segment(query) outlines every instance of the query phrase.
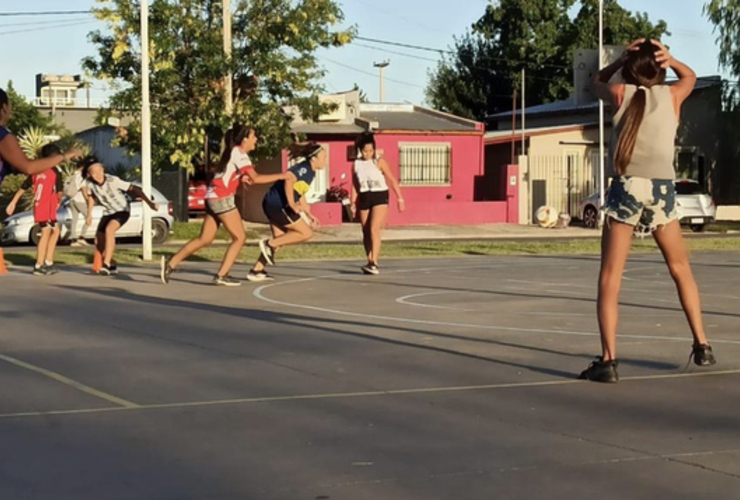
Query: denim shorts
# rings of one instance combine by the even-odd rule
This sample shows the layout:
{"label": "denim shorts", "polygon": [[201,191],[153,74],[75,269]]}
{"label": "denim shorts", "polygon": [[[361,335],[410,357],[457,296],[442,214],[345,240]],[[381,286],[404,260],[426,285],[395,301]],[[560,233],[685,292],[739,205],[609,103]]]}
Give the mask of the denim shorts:
{"label": "denim shorts", "polygon": [[651,232],[678,219],[676,207],[676,193],[673,180],[655,179],[649,179],[638,177],[623,177],[613,177],[604,209],[606,217],[635,227],[641,232]]}
{"label": "denim shorts", "polygon": [[225,198],[212,198],[206,199],[206,213],[215,216],[223,214],[231,211],[237,209],[234,196],[230,196]]}

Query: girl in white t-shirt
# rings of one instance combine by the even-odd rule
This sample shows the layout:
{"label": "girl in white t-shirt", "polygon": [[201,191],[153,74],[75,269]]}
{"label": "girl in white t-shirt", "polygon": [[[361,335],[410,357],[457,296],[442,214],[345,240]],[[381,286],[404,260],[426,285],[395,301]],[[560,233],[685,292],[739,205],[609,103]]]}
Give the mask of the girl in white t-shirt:
{"label": "girl in white t-shirt", "polygon": [[387,216],[389,200],[389,185],[396,195],[399,212],[404,212],[405,204],[398,181],[392,173],[388,164],[383,158],[378,158],[376,154],[376,145],[373,134],[369,132],[365,132],[356,139],[357,157],[354,163],[353,174],[352,206],[353,216],[359,208],[361,224],[363,231],[363,242],[368,261],[366,265],[361,268],[364,273],[375,275],[379,274],[378,264],[381,246],[381,231],[385,224]]}

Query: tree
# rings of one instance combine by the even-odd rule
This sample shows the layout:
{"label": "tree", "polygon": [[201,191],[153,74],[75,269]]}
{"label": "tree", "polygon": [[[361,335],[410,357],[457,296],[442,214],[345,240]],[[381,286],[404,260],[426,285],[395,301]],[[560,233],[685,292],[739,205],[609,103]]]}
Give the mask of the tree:
{"label": "tree", "polygon": [[[315,52],[318,48],[338,47],[351,41],[355,29],[336,29],[344,17],[335,0],[236,0],[233,24],[233,55],[229,61],[223,53],[221,0],[152,0],[150,9],[152,133],[153,165],[160,166],[171,163],[190,168],[194,161],[212,161],[202,157],[207,137],[218,139],[234,123],[252,124],[260,131],[259,152],[266,155],[275,154],[289,141],[291,116],[284,110],[291,108],[306,118],[317,118],[323,109],[317,95],[322,89],[318,82],[324,73],[317,63]],[[112,96],[110,109],[100,117],[102,121],[111,115],[133,115],[133,121],[120,137],[119,142],[135,152],[140,146],[141,123],[139,119],[141,80],[140,69],[139,10],[136,4],[127,0],[95,0],[106,5],[93,9],[97,18],[107,22],[108,32],[94,31],[89,37],[97,47],[97,56],[86,58],[82,65],[96,77],[118,84],[118,91]],[[233,73],[235,94],[232,116],[226,115],[224,99],[224,77],[229,70]]]}
{"label": "tree", "polygon": [[[445,57],[431,74],[426,93],[428,100],[435,108],[470,118],[482,120],[489,114],[511,110],[513,89],[520,91],[520,73],[523,68],[528,75],[525,88],[529,106],[569,97],[573,82],[572,54],[577,49],[596,49],[598,45],[598,0],[581,0],[579,10],[573,19],[568,15],[577,0],[500,0],[487,6],[485,13],[463,36],[455,39],[451,55]],[[625,44],[634,39],[643,36],[658,38],[668,31],[665,22],[651,23],[646,14],[633,14],[619,6],[616,0],[605,0],[605,44]]]}
{"label": "tree", "polygon": [[720,48],[719,59],[720,65],[731,72],[735,77],[740,77],[740,0],[710,0],[704,7],[704,11],[715,27],[715,31],[719,31],[717,40]]}
{"label": "tree", "polygon": [[29,102],[20,94],[14,89],[12,81],[8,81],[6,90],[12,109],[12,116],[7,128],[17,133],[21,134],[30,129],[35,128],[49,134],[59,131],[59,127],[54,124],[51,116],[45,115]]}

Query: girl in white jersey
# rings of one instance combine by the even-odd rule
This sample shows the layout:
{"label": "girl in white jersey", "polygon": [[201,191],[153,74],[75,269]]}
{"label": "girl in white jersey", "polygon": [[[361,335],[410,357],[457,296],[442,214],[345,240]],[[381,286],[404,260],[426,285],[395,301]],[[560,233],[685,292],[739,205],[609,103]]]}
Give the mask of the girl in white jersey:
{"label": "girl in white jersey", "polygon": [[[603,354],[580,374],[580,378],[600,382],[617,382],[616,335],[621,281],[635,228],[639,227],[650,231],[662,252],[678,291],[679,297],[694,338],[691,356],[696,364],[701,366],[714,364],[715,360],[704,331],[699,293],[689,264],[688,251],[683,238],[676,211],[674,156],[676,134],[682,105],[694,88],[696,76],[690,68],[674,59],[660,42],[641,39],[634,42],[617,62],[600,71],[595,80],[595,90],[598,96],[612,105],[614,112],[614,130],[610,146],[613,177],[605,208],[607,220],[602,235],[601,269],[599,278],[597,308]],[[664,85],[668,67],[676,73],[678,81],[670,86]],[[611,77],[621,69],[625,84],[609,84]]]}
{"label": "girl in white jersey", "polygon": [[214,285],[225,286],[239,286],[241,282],[230,277],[229,273],[246,240],[243,222],[235,202],[235,195],[240,183],[251,184],[268,184],[284,178],[284,174],[262,175],[256,172],[248,154],[254,150],[258,139],[255,130],[249,127],[237,127],[227,132],[224,150],[215,175],[209,186],[206,196],[206,213],[201,230],[200,236],[189,241],[169,261],[163,256],[161,260],[161,281],[168,285],[172,273],[181,262],[202,248],[212,244],[221,223],[231,235],[231,242],[224,256],[221,266],[213,280]]}
{"label": "girl in white jersey", "polygon": [[363,242],[368,261],[366,265],[361,268],[365,274],[379,275],[378,264],[381,246],[381,232],[387,218],[389,199],[389,186],[396,193],[399,212],[403,212],[405,208],[405,201],[402,196],[400,187],[387,162],[382,158],[376,158],[376,145],[373,134],[367,131],[357,138],[356,145],[358,156],[354,163],[353,174],[352,206],[353,216],[359,208],[363,235]]}

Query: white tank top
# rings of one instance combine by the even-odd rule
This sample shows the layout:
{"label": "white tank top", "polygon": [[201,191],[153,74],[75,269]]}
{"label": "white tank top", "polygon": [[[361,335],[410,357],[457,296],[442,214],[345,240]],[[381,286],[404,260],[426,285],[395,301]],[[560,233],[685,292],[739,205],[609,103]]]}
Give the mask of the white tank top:
{"label": "white tank top", "polygon": [[378,192],[387,191],[388,188],[384,174],[377,164],[377,160],[363,160],[357,159],[354,164],[354,171],[359,183],[361,193],[368,192]]}

